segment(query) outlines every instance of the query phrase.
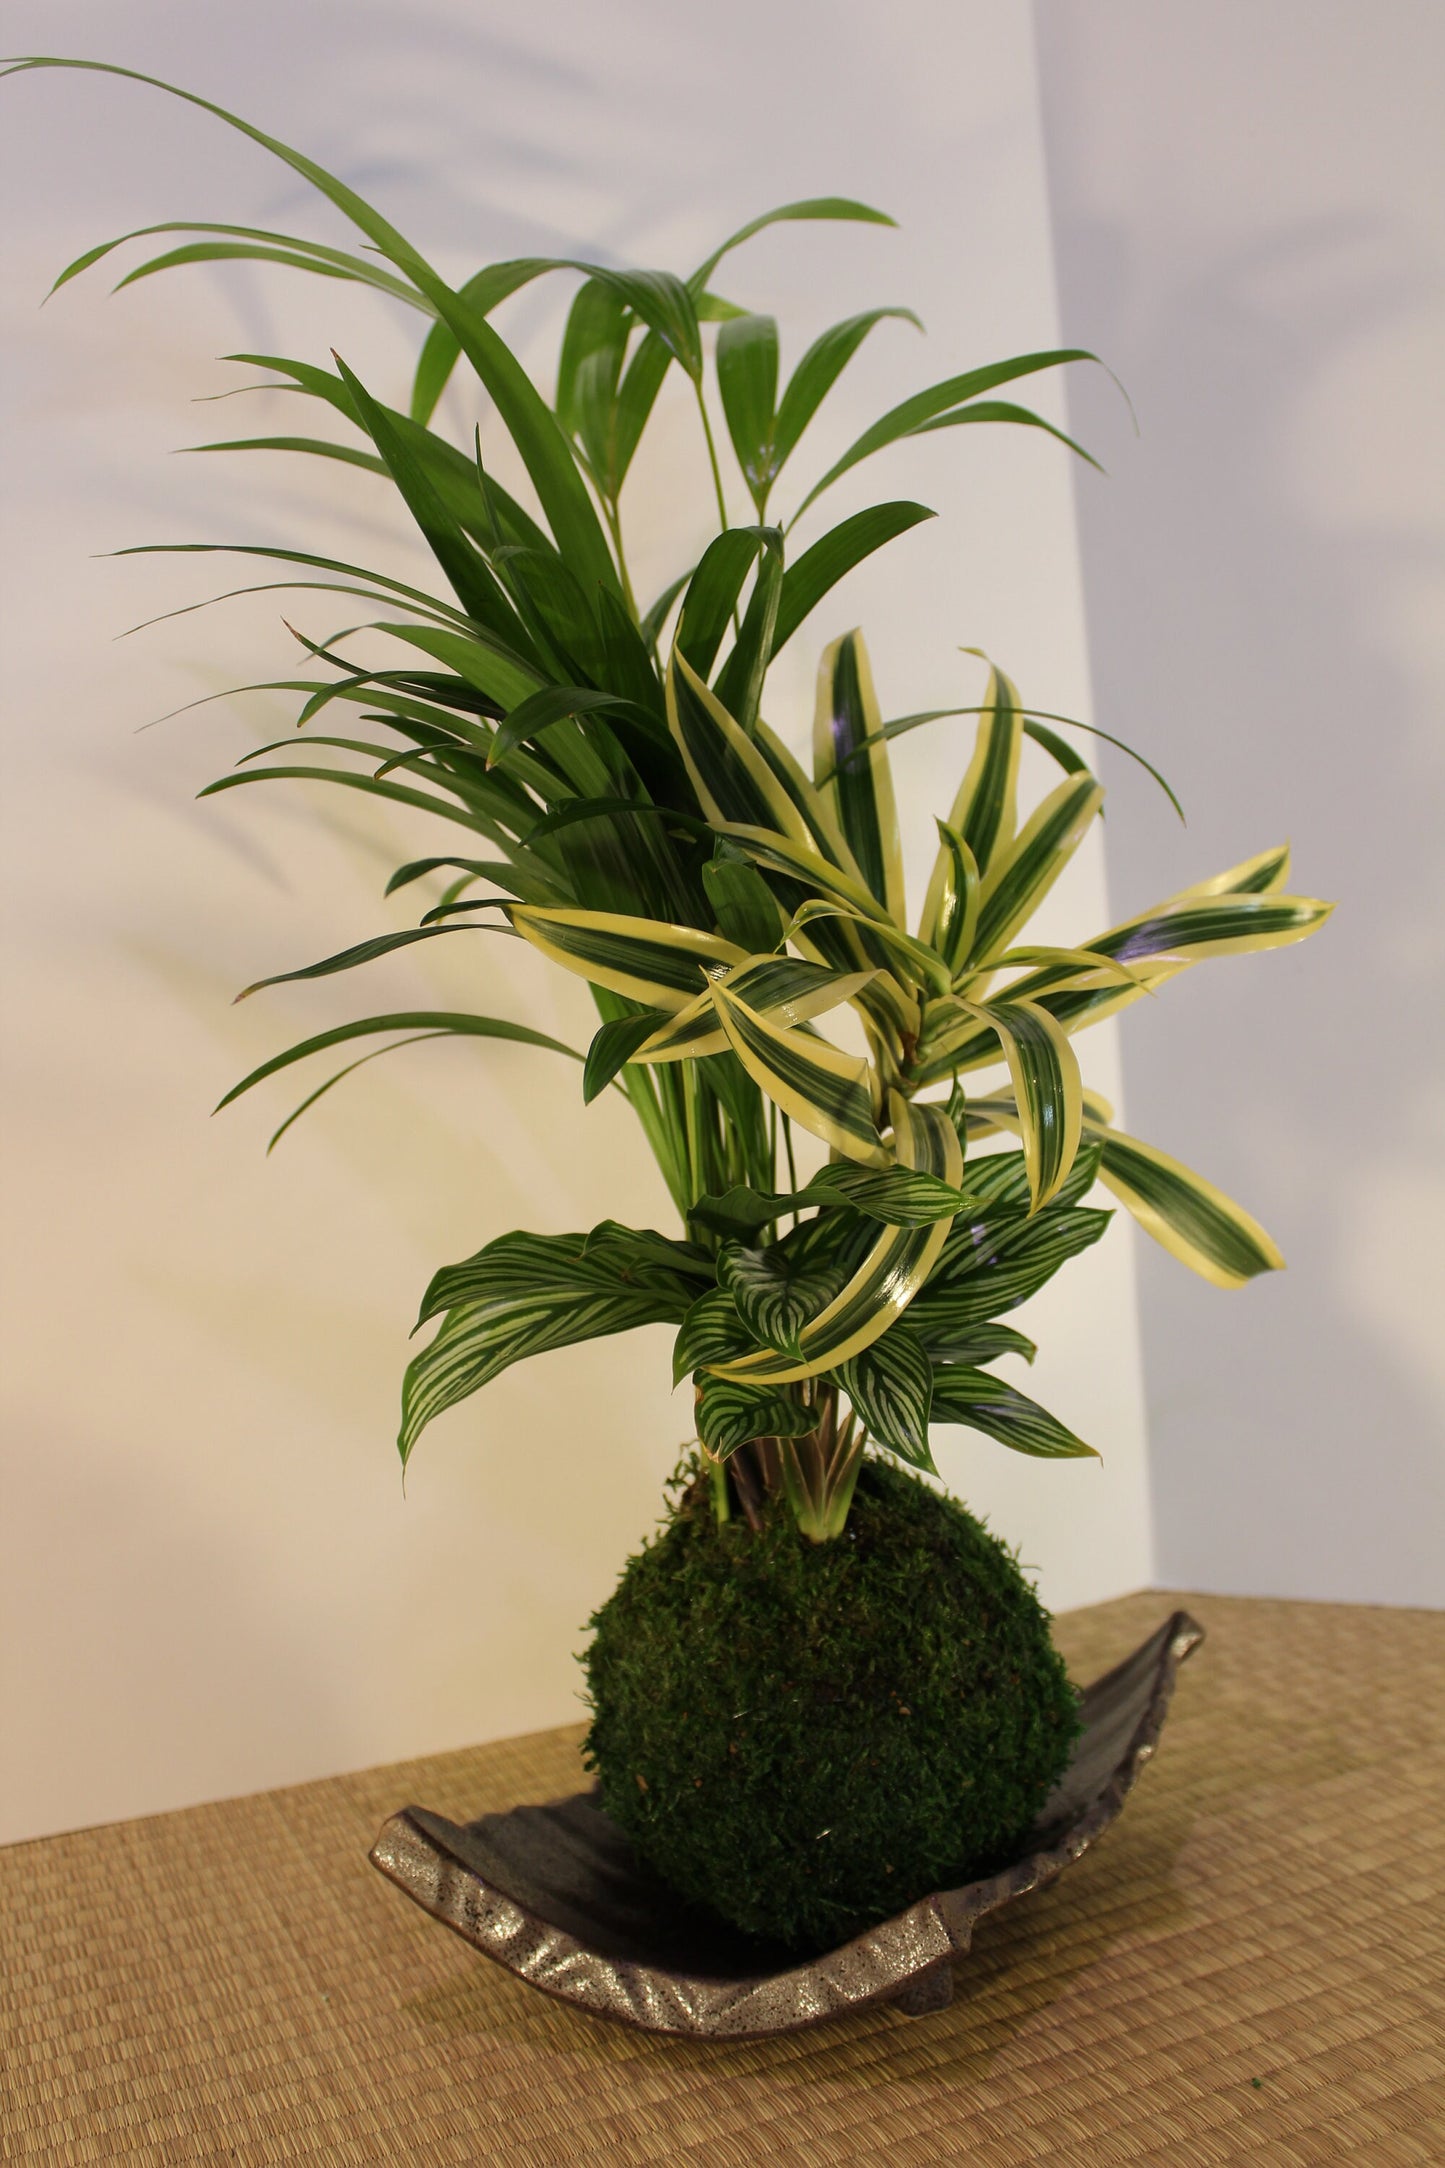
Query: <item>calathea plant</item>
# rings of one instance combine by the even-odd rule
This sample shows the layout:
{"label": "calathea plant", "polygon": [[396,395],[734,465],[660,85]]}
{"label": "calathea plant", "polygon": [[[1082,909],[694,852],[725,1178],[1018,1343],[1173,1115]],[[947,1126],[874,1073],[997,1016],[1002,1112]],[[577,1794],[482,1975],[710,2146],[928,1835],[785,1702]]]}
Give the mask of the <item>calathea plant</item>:
{"label": "calathea plant", "polygon": [[[865,338],[906,309],[872,308],[824,331],[782,379],[778,325],[734,298],[736,253],[776,221],[886,219],[862,204],[830,197],[790,204],[740,227],[686,276],[539,257],[489,264],[455,288],[347,184],[219,107],[190,98],[282,159],[353,222],[363,253],[248,227],[180,222],[121,238],[166,240],[121,281],[224,258],[269,262],[367,286],[427,321],[407,408],[392,407],[343,360],[234,356],[345,426],[345,437],[261,436],[206,448],[291,451],[363,467],[394,490],[434,557],[439,580],[426,590],[301,549],[237,546],[284,569],[275,584],[362,600],[391,650],[383,666],[352,660],[344,633],[304,641],[313,670],[278,682],[298,695],[306,756],[269,745],[211,790],[318,777],[444,822],[436,852],[397,867],[387,893],[440,880],[418,924],[258,982],[320,978],[407,946],[493,925],[590,983],[601,1021],[586,1053],[494,1015],[422,1011],[365,1016],[276,1053],[226,1096],[355,1041],[381,1041],[314,1089],[298,1113],[375,1054],[444,1034],[521,1041],[579,1059],[583,1099],[620,1090],[641,1123],[677,1211],[677,1228],[502,1233],[434,1277],[420,1315],[438,1329],[407,1370],[399,1447],[405,1459],[427,1423],[524,1357],[643,1324],[675,1326],[675,1379],[692,1383],[711,1519],[739,1542],[784,1522],[824,1549],[845,1533],[867,1442],[927,1471],[931,1424],[961,1423],[1027,1455],[1072,1457],[1092,1449],[989,1366],[1033,1346],[1002,1318],[1101,1234],[1109,1215],[1085,1202],[1099,1182],[1187,1266],[1230,1287],[1282,1262],[1247,1212],[1153,1146],[1120,1132],[1079,1072],[1081,1034],[1204,959],[1296,942],[1320,926],[1329,907],[1285,892],[1288,852],[1270,849],[1066,947],[1029,942],[1026,926],[1099,813],[1103,787],[1075,748],[992,666],[979,701],[885,722],[858,631],[822,650],[809,774],[769,713],[768,668],[845,573],[931,514],[917,502],[882,501],[827,527],[817,509],[833,483],[899,439],[981,423],[1059,430],[999,392],[1040,371],[1093,358],[1068,348],[972,367],[908,395],[802,489],[792,488],[810,423]],[[669,378],[692,396],[713,479],[718,532],[695,562],[644,605],[629,578],[621,503],[638,444]],[[907,911],[889,741],[948,716],[972,719],[972,739],[921,904]],[[492,321],[509,295],[559,271],[576,277],[551,392],[532,383]],[[529,506],[508,493],[481,455],[433,426],[440,396],[463,360],[531,481]],[[1030,810],[1018,804],[1024,740],[1056,763],[1060,778]],[[725,435],[755,510],[749,525],[729,524],[718,452]],[[786,1932],[817,1938],[862,1902],[837,1895]],[[795,1173],[794,1128],[823,1141],[829,1161],[805,1181]],[[866,1056],[827,1036],[845,1010],[861,1023]],[[1039,1766],[1044,1789],[1068,1741],[1060,1718]],[[655,1798],[639,1765],[607,1797]],[[122,245],[112,240],[70,265],[60,286]],[[93,64],[29,59],[15,69]]]}

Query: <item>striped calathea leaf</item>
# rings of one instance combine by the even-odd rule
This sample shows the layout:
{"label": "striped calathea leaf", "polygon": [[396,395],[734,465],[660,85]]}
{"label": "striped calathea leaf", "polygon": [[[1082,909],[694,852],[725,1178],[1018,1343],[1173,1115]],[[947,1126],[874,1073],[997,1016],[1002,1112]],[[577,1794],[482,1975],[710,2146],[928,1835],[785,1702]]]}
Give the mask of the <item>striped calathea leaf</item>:
{"label": "striped calathea leaf", "polygon": [[717,1255],[718,1285],[729,1297],[750,1340],[762,1348],[778,1349],[801,1360],[800,1333],[835,1298],[850,1275],[845,1243],[834,1237],[835,1222],[824,1216],[797,1229],[781,1241],[760,1248],[738,1240],[724,1241]]}
{"label": "striped calathea leaf", "polygon": [[935,1422],[962,1424],[982,1432],[1014,1450],[1036,1457],[1058,1458],[1098,1457],[1096,1452],[1043,1407],[1008,1384],[977,1368],[950,1365],[933,1370],[932,1416]]}
{"label": "striped calathea leaf", "polygon": [[[875,1238],[838,1293],[796,1333],[796,1353],[770,1347],[710,1366],[721,1374],[745,1378],[758,1383],[793,1382],[833,1370],[879,1339],[906,1309],[929,1278],[947,1241],[950,1220],[940,1219],[926,1225],[889,1227]],[[895,1094],[891,1103],[896,1161],[906,1169],[930,1173],[957,1189],[963,1168],[963,1156],[955,1127],[941,1108],[912,1106]]]}
{"label": "striped calathea leaf", "polygon": [[698,1436],[712,1460],[721,1461],[755,1439],[790,1439],[809,1434],[817,1425],[818,1413],[791,1388],[748,1385],[744,1381],[709,1374],[702,1377],[696,1393]]}
{"label": "striped calathea leaf", "polygon": [[922,1340],[907,1320],[901,1318],[878,1338],[832,1372],[873,1441],[915,1466],[936,1474],[929,1446],[928,1433],[934,1390],[934,1369]]}
{"label": "striped calathea leaf", "polygon": [[712,1275],[711,1259],[694,1246],[606,1221],[589,1235],[540,1236],[520,1231],[497,1238],[464,1263],[443,1269],[434,1277],[422,1304],[419,1327],[440,1314],[443,1322],[434,1340],[409,1364],[404,1384],[400,1451],[405,1461],[425,1425],[524,1356],[652,1323],[680,1322]]}
{"label": "striped calathea leaf", "polygon": [[[817,1425],[817,1468],[778,1450],[790,1504],[809,1497],[813,1531],[836,1535],[846,1509],[817,1474],[856,1437],[834,1420],[840,1392],[882,1445],[926,1466],[928,1419],[964,1421],[1021,1450],[1062,1455],[1079,1441],[981,1366],[1030,1347],[998,1319],[1101,1233],[1107,1215],[1081,1202],[1095,1175],[1173,1255],[1225,1287],[1279,1266],[1279,1251],[1243,1209],[1153,1146],[1124,1133],[1081,1083],[1077,1035],[1208,959],[1288,945],[1318,931],[1331,906],[1286,890],[1289,852],[1269,849],[1075,945],[1031,943],[1026,926],[1100,813],[1101,787],[1058,717],[1028,711],[1015,684],[991,663],[982,700],[885,722],[860,632],[832,640],[819,663],[810,775],[794,753],[807,723],[776,708],[768,667],[840,578],[932,514],[906,500],[864,506],[791,553],[795,520],[852,467],[909,438],[976,425],[1056,429],[999,392],[1041,371],[1091,360],[1078,349],[1025,353],[946,377],[896,401],[775,513],[826,398],[867,335],[902,309],[865,309],[824,331],[783,383],[780,328],[737,287],[754,234],[803,221],[890,222],[850,198],[811,198],[769,211],[731,234],[689,273],[536,257],[481,265],[454,285],[347,181],[223,108],[131,70],[34,57],[10,68],[75,67],[182,98],[274,157],[344,220],[351,246],[232,224],[167,221],[128,278],[230,258],[341,281],[424,320],[408,410],[388,407],[352,368],[259,354],[232,358],[325,412],[330,435],[236,438],[207,454],[308,457],[367,476],[424,544],[432,574],[422,585],[297,548],[185,543],[257,558],[309,608],[365,605],[366,661],[347,630],[297,624],[302,674],[248,689],[293,697],[310,741],[303,759],[267,745],[210,790],[295,781],[369,795],[392,817],[448,824],[408,851],[386,893],[422,893],[419,925],[362,927],[349,945],[248,989],[368,968],[493,967],[499,944],[439,939],[497,921],[590,988],[600,1021],[587,1052],[478,1003],[440,1009],[426,999],[316,1033],[252,1068],[227,1103],[329,1048],[377,1042],[311,1091],[302,1113],[381,1052],[439,1037],[536,1046],[581,1060],[584,1100],[626,1098],[691,1241],[606,1224],[588,1236],[509,1234],[436,1277],[423,1310],[441,1326],[406,1375],[402,1454],[428,1420],[524,1355],[648,1321],[678,1325],[680,1374],[700,1381],[700,1434],[718,1457]],[[652,601],[638,605],[624,545],[622,487],[674,369],[707,454],[718,527]],[[903,830],[886,747],[903,730],[973,716],[916,929],[904,921]],[[509,296],[568,279],[554,394],[543,395],[493,320]],[[465,368],[528,498],[511,495],[481,450],[437,426],[445,386]],[[735,456],[755,522],[731,526],[718,449]],[[1060,772],[1037,804],[1023,806],[1025,738]],[[822,1141],[830,1164],[798,1180],[794,1129]],[[125,243],[106,241],[61,273],[64,286]],[[991,1068],[1003,1075],[964,1101],[957,1080]]]}

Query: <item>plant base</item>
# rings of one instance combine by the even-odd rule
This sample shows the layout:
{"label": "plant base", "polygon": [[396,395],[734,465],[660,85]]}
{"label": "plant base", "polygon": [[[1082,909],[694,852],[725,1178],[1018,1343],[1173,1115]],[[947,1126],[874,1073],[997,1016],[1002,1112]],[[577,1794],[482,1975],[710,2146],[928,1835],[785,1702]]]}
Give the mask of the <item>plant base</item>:
{"label": "plant base", "polygon": [[843,1535],[824,1544],[805,1540],[783,1503],[771,1503],[758,1527],[716,1520],[706,1479],[694,1472],[657,1537],[632,1561],[600,1613],[585,1661],[594,1715],[586,1746],[603,1807],[651,1868],[686,1901],[797,1954],[834,1947],[936,1888],[968,1882],[1014,1858],[1069,1758],[1077,1727],[1077,1700],[1050,1640],[1048,1618],[1009,1552],[960,1506],[889,1462],[864,1461]]}
{"label": "plant base", "polygon": [[1155,1751],[1180,1663],[1204,1637],[1188,1614],[1177,1612],[1126,1660],[1084,1692],[1081,1730],[1070,1766],[1019,1856],[989,1879],[932,1894],[839,1949],[794,1965],[705,1916],[691,1913],[649,1874],[590,1793],[458,1824],[414,1806],[386,1822],[370,1855],[373,1864],[411,1900],[520,1982],[582,2010],[653,2032],[702,2039],[741,2039],[797,2030],[882,2002],[919,2018],[945,2006],[952,1993],[953,1960],[968,1951],[975,1923],[1067,1870],[1117,1817],[1144,1763]]}

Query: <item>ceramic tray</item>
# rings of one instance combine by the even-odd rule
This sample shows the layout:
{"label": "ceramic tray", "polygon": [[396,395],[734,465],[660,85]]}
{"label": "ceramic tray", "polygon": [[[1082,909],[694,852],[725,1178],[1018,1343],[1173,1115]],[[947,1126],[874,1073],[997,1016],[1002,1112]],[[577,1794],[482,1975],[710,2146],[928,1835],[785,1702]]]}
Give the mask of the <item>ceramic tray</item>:
{"label": "ceramic tray", "polygon": [[459,1824],[410,1806],[386,1822],[370,1855],[373,1864],[433,1916],[528,1985],[587,2010],[654,2032],[733,2039],[790,2031],[884,2000],[911,2016],[925,2016],[951,2002],[954,1958],[968,1951],[975,1921],[1059,1875],[1114,1821],[1159,1736],[1180,1664],[1200,1642],[1204,1630],[1178,1611],[1125,1661],[1087,1689],[1081,1700],[1082,1729],[1070,1767],[1046,1804],[1018,1859],[987,1879],[931,1895],[832,1951],[804,1962],[688,1909],[644,1867],[589,1791]]}

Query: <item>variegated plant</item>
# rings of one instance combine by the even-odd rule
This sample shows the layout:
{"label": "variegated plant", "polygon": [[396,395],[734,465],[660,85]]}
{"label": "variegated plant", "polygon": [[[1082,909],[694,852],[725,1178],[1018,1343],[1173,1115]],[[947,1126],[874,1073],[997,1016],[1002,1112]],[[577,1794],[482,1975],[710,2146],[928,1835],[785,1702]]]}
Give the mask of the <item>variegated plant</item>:
{"label": "variegated plant", "polygon": [[[769,521],[771,495],[826,394],[886,308],[851,317],[813,342],[780,392],[777,324],[719,296],[713,281],[734,249],[777,220],[883,218],[862,204],[829,198],[788,205],[743,226],[687,277],[536,258],[490,265],[455,289],[347,185],[230,114],[206,106],[312,181],[371,244],[364,256],[255,228],[186,224],[148,229],[187,236],[128,275],[221,258],[260,259],[366,284],[430,319],[407,413],[384,405],[347,366],[239,355],[358,431],[362,443],[269,436],[207,449],[282,449],[347,460],[392,482],[451,590],[438,595],[303,550],[243,549],[314,575],[277,583],[362,597],[396,646],[389,668],[353,666],[335,637],[305,644],[321,675],[279,681],[302,696],[301,726],[340,706],[360,710],[367,735],[307,734],[343,762],[247,761],[212,790],[286,777],[322,778],[438,817],[469,832],[465,848],[401,865],[387,888],[450,877],[420,922],[278,978],[315,978],[478,923],[482,912],[591,985],[602,1020],[583,1062],[583,1096],[624,1092],[655,1153],[685,1232],[677,1237],[606,1222],[586,1234],[507,1233],[435,1277],[420,1314],[440,1327],[407,1371],[400,1445],[522,1356],[650,1322],[676,1326],[676,1380],[691,1379],[720,1512],[755,1512],[764,1490],[785,1491],[805,1532],[819,1540],[842,1529],[864,1438],[927,1468],[930,1422],[964,1423],[1026,1454],[1075,1456],[1091,1449],[987,1366],[1033,1346],[999,1318],[1101,1234],[1109,1215],[1082,1203],[1097,1179],[1174,1255],[1215,1284],[1234,1287],[1282,1262],[1270,1238],[1241,1207],[1155,1148],[1122,1133],[1080,1077],[1075,1038],[1203,958],[1279,946],[1315,931],[1330,907],[1284,892],[1288,852],[1273,849],[1068,948],[1028,944],[1024,928],[1099,813],[1103,788],[1078,754],[995,668],[974,716],[972,756],[946,820],[920,915],[909,931],[888,740],[938,714],[883,721],[861,635],[833,640],[819,666],[811,779],[764,717],[768,666],[845,571],[930,514],[914,502],[884,502],[846,518],[794,555],[786,538],[835,479],[899,438],[970,423],[1050,424],[992,393],[1011,380],[1086,356],[1074,349],[1031,354],[954,375],[892,407],[806,490],[786,526]],[[620,505],[630,462],[671,370],[690,383],[714,476],[719,532],[698,561],[643,610],[629,582]],[[227,1096],[345,1042],[381,1037],[375,1054],[441,1034],[505,1038],[572,1053],[537,1030],[484,1015],[418,1011],[364,1017],[276,1054]],[[492,310],[526,283],[560,268],[578,273],[550,406],[492,326]],[[464,356],[521,458],[537,500],[529,512],[481,463],[430,426],[441,394]],[[729,526],[710,411],[705,324],[715,324],[714,389],[757,519]],[[1055,760],[1062,778],[1025,817],[1017,804],[1023,739]],[[867,1059],[831,1044],[817,1021],[848,1008],[862,1021]],[[829,1147],[830,1163],[800,1185],[791,1152],[795,1123]],[[70,266],[60,285],[119,245],[112,241]],[[976,1141],[1004,1136],[1018,1147],[972,1154]]]}

